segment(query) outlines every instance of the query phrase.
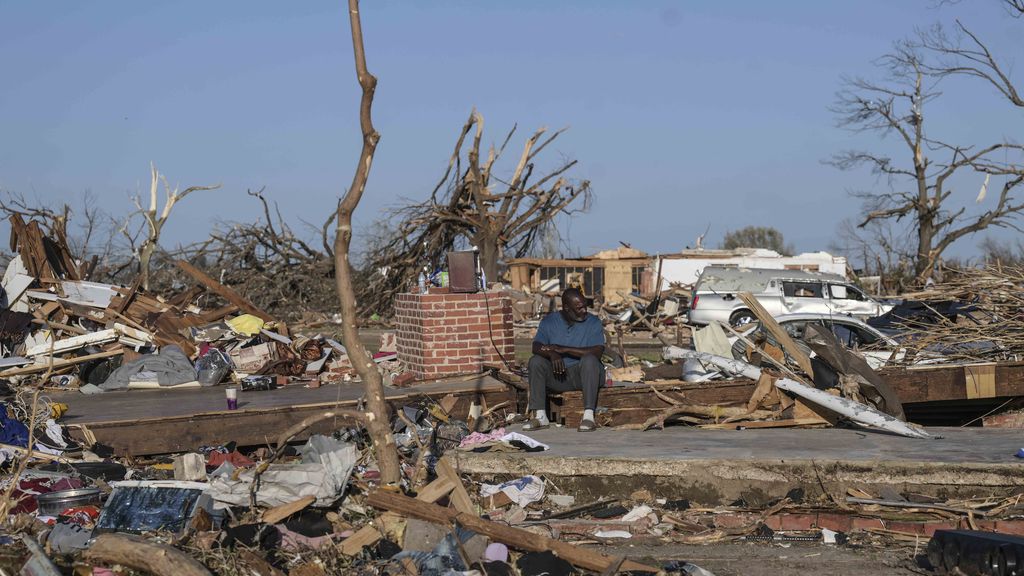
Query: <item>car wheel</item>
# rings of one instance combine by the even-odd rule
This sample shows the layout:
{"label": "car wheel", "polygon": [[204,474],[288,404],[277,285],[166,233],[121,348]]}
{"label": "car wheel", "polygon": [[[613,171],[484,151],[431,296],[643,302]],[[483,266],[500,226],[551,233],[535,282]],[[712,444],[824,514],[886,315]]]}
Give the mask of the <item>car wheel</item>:
{"label": "car wheel", "polygon": [[730,316],[729,321],[730,326],[737,327],[756,322],[756,316],[749,310],[745,309],[741,309],[736,311]]}

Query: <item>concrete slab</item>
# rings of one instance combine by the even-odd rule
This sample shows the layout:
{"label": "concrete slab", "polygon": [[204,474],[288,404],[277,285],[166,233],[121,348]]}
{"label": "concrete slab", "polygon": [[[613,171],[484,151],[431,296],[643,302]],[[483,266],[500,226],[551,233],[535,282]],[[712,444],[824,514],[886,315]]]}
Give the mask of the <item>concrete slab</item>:
{"label": "concrete slab", "polygon": [[847,429],[705,430],[676,426],[660,431],[637,432],[603,429],[587,434],[559,427],[528,434],[552,447],[550,451],[535,453],[455,453],[451,455],[461,472],[492,479],[529,474],[543,475],[564,490],[584,495],[627,494],[644,487],[663,497],[692,499],[703,504],[723,504],[741,498],[754,505],[780,497],[794,487],[803,487],[811,497],[827,494],[840,499],[851,486],[872,492],[884,485],[898,490],[947,497],[1002,495],[1024,490],[1024,461],[1013,456],[1024,444],[1021,431],[972,428],[932,428],[928,431],[942,438],[919,440],[875,432]]}

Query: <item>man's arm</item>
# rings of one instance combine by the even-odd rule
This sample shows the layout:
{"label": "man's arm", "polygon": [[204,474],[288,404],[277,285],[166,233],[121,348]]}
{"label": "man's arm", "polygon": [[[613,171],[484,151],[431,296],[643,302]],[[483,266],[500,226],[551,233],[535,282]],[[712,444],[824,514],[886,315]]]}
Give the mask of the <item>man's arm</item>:
{"label": "man's arm", "polygon": [[580,358],[590,355],[600,357],[605,349],[605,345],[596,345],[582,348],[563,346],[552,344],[541,344],[535,341],[533,344],[533,353],[550,357],[550,353],[554,353],[560,356],[571,356],[576,358]]}

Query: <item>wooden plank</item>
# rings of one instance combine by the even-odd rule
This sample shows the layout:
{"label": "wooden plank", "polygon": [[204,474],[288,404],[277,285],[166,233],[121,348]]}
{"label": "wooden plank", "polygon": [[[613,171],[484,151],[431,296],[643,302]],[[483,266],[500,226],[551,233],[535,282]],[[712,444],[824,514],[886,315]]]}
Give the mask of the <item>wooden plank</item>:
{"label": "wooden plank", "polygon": [[[890,368],[884,369],[879,372],[895,389],[902,403],[915,403],[948,400],[968,400],[966,373],[990,364],[976,365],[965,365],[914,367],[908,369]],[[1009,397],[1024,396],[1024,363],[1014,362],[995,364],[994,387],[994,397]]]}
{"label": "wooden plank", "polygon": [[262,515],[261,519],[263,523],[270,524],[275,524],[287,518],[293,514],[306,508],[316,500],[315,496],[310,495],[272,508],[265,511]]}
{"label": "wooden plank", "polygon": [[[369,524],[363,527],[351,536],[339,543],[339,549],[342,553],[350,556],[359,553],[363,548],[374,544],[382,538],[383,528],[394,520],[400,518],[397,514],[386,512],[377,520],[377,525]],[[452,491],[454,487],[448,478],[439,477],[422,489],[415,499],[432,504]]]}
{"label": "wooden plank", "polygon": [[119,314],[123,314],[136,295],[141,286],[142,278],[141,274],[136,277],[127,293],[120,296],[120,300],[115,303],[116,299],[112,299],[111,303],[107,307]]}
{"label": "wooden plank", "polygon": [[[116,350],[108,351],[67,359],[54,359],[51,366],[55,369],[62,368],[97,359],[105,358],[122,354],[122,350]],[[50,369],[50,362],[43,365],[34,365],[11,369],[0,372],[0,377],[6,378],[7,377],[30,374],[43,373]]]}
{"label": "wooden plank", "polygon": [[797,364],[806,375],[813,375],[813,370],[809,356],[803,351],[789,335],[774,319],[771,315],[750,292],[741,292],[737,295],[755,315],[760,321],[762,326],[770,333],[786,352]]}
{"label": "wooden plank", "polygon": [[68,338],[49,343],[42,343],[26,350],[25,355],[31,357],[37,356],[45,354],[52,355],[57,355],[62,354],[85,347],[92,344],[101,344],[113,341],[117,338],[118,334],[115,329],[108,329]]}
{"label": "wooden plank", "polygon": [[977,365],[964,368],[966,397],[969,399],[988,398],[993,398],[996,396],[995,387],[995,379],[996,369],[995,364],[990,364],[986,365]]}
{"label": "wooden plank", "polygon": [[[191,451],[202,445],[212,445],[234,439],[240,446],[264,445],[274,442],[278,433],[300,422],[307,417],[331,409],[356,406],[358,399],[285,406],[260,409],[227,411],[219,408],[225,405],[222,393],[206,398],[212,410],[194,414],[89,422],[75,412],[75,404],[71,401],[71,414],[78,416],[67,421],[73,437],[80,441],[88,441],[88,437],[113,448],[117,455],[134,456]],[[466,391],[425,394],[434,397],[450,393],[466,398],[465,407],[472,399],[483,396],[489,404],[515,398],[510,390],[484,392]],[[330,434],[347,421],[340,417],[336,421],[328,420],[318,422],[294,438],[302,441],[314,434]],[[398,409],[412,398],[423,398],[423,391],[386,399],[391,407]],[[164,391],[159,401],[173,401],[174,392]],[[455,411],[455,417],[463,417],[462,413]],[[244,394],[239,403],[245,403]],[[131,394],[148,394],[142,391]]]}
{"label": "wooden plank", "polygon": [[829,426],[829,423],[818,417],[813,418],[803,419],[798,418],[772,421],[756,421],[701,425],[700,428],[705,429],[736,429],[740,428],[751,429],[759,429],[793,427]]}
{"label": "wooden plank", "polygon": [[[612,410],[612,425],[641,423],[653,414],[671,406],[651,391],[651,386],[684,404],[703,405],[746,405],[755,389],[756,383],[748,378],[724,381],[701,383],[673,383],[654,382],[644,386],[601,388],[599,392],[598,404]],[[582,392],[574,391],[550,396],[554,416],[560,424],[570,427],[577,427],[582,417],[583,403]]]}
{"label": "wooden plank", "polygon": [[448,460],[442,458],[437,463],[435,469],[439,476],[446,478],[453,487],[450,499],[454,507],[460,511],[471,514],[477,514],[476,508],[465,488],[457,472]]}
{"label": "wooden plank", "polygon": [[620,292],[628,294],[632,292],[634,288],[640,289],[632,285],[632,264],[628,261],[614,260],[610,260],[605,263],[604,284],[602,292],[606,303],[613,304],[620,302],[622,299]]}
{"label": "wooden plank", "polygon": [[179,260],[175,262],[178,267],[209,289],[240,309],[246,312],[256,316],[266,321],[271,321],[275,319],[265,312],[255,306],[239,294],[230,288],[221,284],[194,266],[184,261]]}

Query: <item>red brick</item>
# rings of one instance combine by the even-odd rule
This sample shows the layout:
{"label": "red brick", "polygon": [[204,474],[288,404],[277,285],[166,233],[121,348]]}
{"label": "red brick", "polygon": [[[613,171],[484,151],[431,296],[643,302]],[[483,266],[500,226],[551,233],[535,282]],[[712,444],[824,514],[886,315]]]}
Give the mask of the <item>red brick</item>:
{"label": "red brick", "polygon": [[759,521],[760,516],[756,514],[736,512],[737,513],[727,513],[717,514],[713,516],[713,520],[715,528],[727,529],[744,527],[749,526]]}
{"label": "red brick", "polygon": [[814,530],[817,526],[817,519],[816,515],[810,514],[781,514],[780,517],[780,529],[791,531],[805,531]]}
{"label": "red brick", "polygon": [[850,532],[852,525],[852,521],[851,516],[843,514],[825,513],[818,513],[816,523],[819,528],[827,528],[834,531],[841,532]]}
{"label": "red brick", "polygon": [[862,530],[882,528],[886,528],[885,522],[878,518],[854,517],[852,520],[851,529],[856,530]]}
{"label": "red brick", "polygon": [[995,530],[999,532],[1016,535],[1024,536],[1024,520],[997,520],[996,523]]}

